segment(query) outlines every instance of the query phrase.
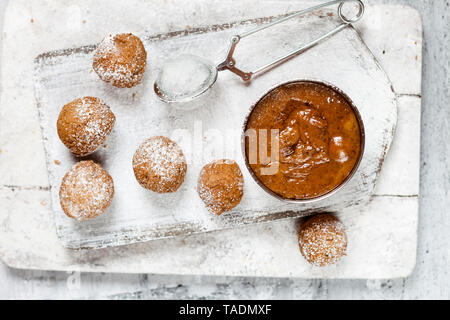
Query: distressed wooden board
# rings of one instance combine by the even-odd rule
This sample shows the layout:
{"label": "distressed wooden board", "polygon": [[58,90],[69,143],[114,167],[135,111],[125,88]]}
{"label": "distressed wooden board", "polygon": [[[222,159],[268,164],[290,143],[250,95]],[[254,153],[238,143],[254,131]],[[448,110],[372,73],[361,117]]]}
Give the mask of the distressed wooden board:
{"label": "distressed wooden board", "polygon": [[[53,206],[58,234],[64,246],[71,248],[102,248],[196,233],[215,231],[249,224],[302,216],[321,211],[340,211],[348,207],[366,204],[374,190],[376,179],[392,140],[397,119],[397,102],[389,79],[353,28],[348,28],[292,60],[255,79],[248,86],[231,73],[221,72],[218,82],[207,96],[192,103],[201,106],[194,112],[178,110],[159,101],[151,89],[159,67],[166,60],[183,53],[192,53],[217,62],[225,56],[230,35],[238,34],[261,23],[267,23],[279,17],[264,17],[156,35],[140,34],[149,55],[148,70],[141,85],[132,89],[118,89],[102,82],[92,70],[92,59],[95,45],[41,54],[35,60],[35,77],[36,95],[47,158]],[[305,78],[319,79],[336,85],[349,95],[359,109],[365,126],[366,148],[360,168],[351,182],[335,195],[321,202],[305,205],[284,203],[267,195],[256,184],[245,169],[240,143],[243,122],[249,108],[269,88],[286,81]],[[90,222],[75,222],[64,215],[59,203],[59,187],[63,176],[77,161],[59,140],[56,131],[56,122],[62,105],[84,95],[101,97],[110,105],[118,120],[106,147],[88,158],[101,163],[111,174],[115,182],[115,198],[107,214]],[[179,142],[187,157],[188,173],[184,184],[176,194],[157,195],[141,188],[136,182],[131,169],[130,159],[141,142],[152,135],[166,135]],[[333,11],[320,11],[256,35],[246,41],[238,48],[236,58],[239,65],[252,69],[335,27],[339,22]],[[244,172],[245,185],[244,198],[240,205],[230,212],[218,217],[208,213],[196,192],[196,181],[202,166],[213,159],[230,158],[236,160]],[[305,31],[299,35],[299,28]]]}
{"label": "distressed wooden board", "polygon": [[[262,1],[264,5],[252,0],[243,3],[233,1],[219,2],[209,5],[198,0],[181,7],[172,1],[159,5],[152,1],[130,0],[125,8],[120,1],[96,1],[94,6],[90,1],[48,1],[44,4],[38,1],[12,0],[5,16],[2,64],[2,86],[0,127],[0,194],[2,205],[0,209],[0,256],[3,262],[13,268],[131,273],[225,275],[312,278],[390,278],[407,276],[414,267],[417,241],[420,133],[420,101],[421,59],[422,29],[418,12],[406,6],[376,5],[367,7],[367,17],[356,27],[382,66],[389,69],[394,88],[401,88],[399,99],[399,120],[394,142],[381,172],[375,195],[370,205],[349,213],[343,210],[342,215],[352,236],[353,245],[349,248],[347,259],[351,259],[351,263],[340,263],[334,270],[312,269],[298,255],[298,247],[292,239],[295,235],[294,220],[287,220],[229,230],[108,249],[71,251],[62,247],[57,237],[51,207],[44,153],[34,97],[33,78],[33,58],[40,53],[56,47],[61,48],[73,47],[95,42],[110,30],[127,31],[147,29],[168,32],[188,26],[209,24],[289,12],[310,5],[292,1]],[[111,16],[127,17],[113,20],[99,19],[107,12]],[[407,69],[411,76],[407,79],[399,75]],[[73,16],[83,17],[78,23],[74,23]],[[171,11],[170,17],[162,13]],[[230,266],[222,269],[216,266]]]}

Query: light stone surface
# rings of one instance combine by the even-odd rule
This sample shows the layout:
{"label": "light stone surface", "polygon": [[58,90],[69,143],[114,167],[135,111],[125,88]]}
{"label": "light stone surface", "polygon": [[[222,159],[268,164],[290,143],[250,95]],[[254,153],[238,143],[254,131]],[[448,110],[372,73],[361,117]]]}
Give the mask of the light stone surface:
{"label": "light stone surface", "polygon": [[[425,30],[424,83],[423,90],[422,133],[421,210],[419,253],[418,264],[412,276],[401,280],[344,280],[256,279],[220,277],[125,275],[101,274],[81,274],[81,285],[77,286],[77,276],[58,272],[20,271],[1,266],[0,279],[5,284],[0,290],[1,297],[21,297],[25,298],[40,297],[104,297],[113,294],[113,298],[199,298],[203,297],[224,298],[298,298],[302,299],[327,298],[449,298],[448,248],[445,244],[448,238],[449,218],[445,210],[449,204],[447,194],[449,186],[448,171],[449,163],[447,158],[449,154],[448,141],[450,137],[447,121],[450,112],[444,108],[443,102],[449,100],[448,83],[448,45],[444,40],[449,29],[448,1],[405,1],[416,6],[424,14]],[[383,66],[387,63],[379,53],[375,53]]]}

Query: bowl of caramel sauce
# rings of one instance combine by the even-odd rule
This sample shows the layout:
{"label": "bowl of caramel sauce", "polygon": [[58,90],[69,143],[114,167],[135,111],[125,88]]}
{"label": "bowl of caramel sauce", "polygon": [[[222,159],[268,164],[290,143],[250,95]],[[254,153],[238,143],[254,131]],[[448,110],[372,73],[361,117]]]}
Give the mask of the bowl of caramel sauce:
{"label": "bowl of caramel sauce", "polygon": [[244,124],[244,132],[242,138],[242,148],[247,168],[254,179],[260,187],[273,196],[283,201],[299,203],[315,202],[331,196],[344,186],[352,177],[358,168],[364,153],[365,137],[364,126],[359,111],[349,97],[335,86],[321,81],[309,80],[295,80],[277,86],[266,93],[252,106]]}

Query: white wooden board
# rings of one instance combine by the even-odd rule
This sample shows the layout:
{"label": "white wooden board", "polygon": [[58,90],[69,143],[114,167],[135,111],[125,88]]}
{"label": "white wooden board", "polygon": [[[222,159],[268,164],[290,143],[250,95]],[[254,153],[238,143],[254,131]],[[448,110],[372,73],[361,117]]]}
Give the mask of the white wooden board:
{"label": "white wooden board", "polygon": [[[397,102],[390,80],[353,28],[347,28],[324,42],[246,84],[233,74],[222,72],[217,83],[209,94],[191,103],[200,106],[194,111],[182,111],[159,101],[152,89],[159,68],[165,61],[184,53],[196,54],[218,63],[225,57],[230,36],[254,28],[258,23],[274,21],[273,16],[254,19],[163,34],[140,35],[148,52],[148,70],[140,86],[130,89],[118,89],[102,82],[92,70],[92,61],[95,45],[40,54],[35,61],[35,88],[47,158],[52,199],[58,234],[64,246],[71,248],[100,248],[232,228],[242,225],[303,216],[316,212],[341,211],[348,207],[366,204],[373,193],[376,181],[393,137],[397,119]],[[313,78],[332,83],[348,94],[357,107],[363,120],[366,140],[364,155],[359,169],[349,183],[335,195],[325,200],[308,205],[286,204],[266,194],[252,179],[246,169],[241,149],[242,126],[249,109],[269,88],[287,81]],[[115,198],[107,214],[89,222],[75,222],[64,214],[59,203],[59,189],[63,176],[77,161],[59,140],[56,124],[62,105],[85,95],[100,97],[110,105],[117,119],[112,135],[106,143],[108,148],[103,148],[88,158],[101,163],[111,174],[115,183]],[[311,14],[245,39],[237,51],[238,66],[253,69],[336,27],[340,22],[334,11],[326,10]],[[158,195],[143,189],[135,180],[130,159],[143,140],[156,135],[166,135],[179,143],[187,156],[188,171],[184,184],[176,194]],[[245,184],[243,201],[235,209],[218,217],[208,212],[197,194],[196,184],[201,167],[210,161],[227,158],[237,161],[243,171]]]}
{"label": "white wooden board", "polygon": [[[2,152],[0,156],[1,168],[2,199],[0,249],[2,259],[12,267],[63,270],[192,274],[348,278],[380,278],[405,276],[413,269],[415,259],[417,217],[418,170],[414,173],[418,165],[419,143],[420,97],[410,95],[418,93],[411,89],[406,97],[399,96],[399,127],[392,152],[388,155],[386,167],[402,168],[403,164],[398,162],[406,152],[411,155],[407,163],[410,169],[408,179],[393,170],[382,171],[374,199],[370,205],[361,209],[342,213],[342,218],[347,225],[352,244],[347,258],[332,270],[312,269],[299,257],[295,237],[295,222],[290,220],[194,236],[110,249],[73,251],[65,249],[58,243],[49,207],[50,195],[45,173],[45,164],[33,96],[32,63],[19,63],[58,46],[64,48],[93,42],[112,29],[138,30],[138,24],[154,28],[163,24],[160,31],[173,31],[197,21],[199,25],[207,25],[213,22],[224,22],[237,17],[241,19],[288,12],[306,5],[297,3],[268,3],[267,7],[252,8],[252,3],[230,14],[226,9],[231,3],[219,3],[215,6],[201,6],[201,0],[181,12],[175,11],[172,24],[164,24],[158,16],[163,11],[173,9],[170,2],[165,7],[134,0],[130,7],[139,7],[138,12],[126,12],[131,24],[94,21],[105,10],[101,0],[84,12],[83,3],[73,3],[72,10],[78,9],[87,22],[68,30],[64,16],[66,8],[56,2],[32,5],[23,1],[13,1],[7,12],[5,24],[5,38],[3,56],[3,80],[7,76],[10,81],[3,83],[2,116],[8,115],[9,124],[1,123]],[[412,86],[420,79],[421,19],[415,11],[405,7],[377,6],[368,8],[367,14],[381,21],[399,16],[409,17],[410,25],[402,25],[406,38],[395,43],[388,38],[372,44],[371,49],[380,59],[381,64],[398,65],[401,73],[401,57],[393,55],[388,61],[383,61],[382,49],[389,53],[403,50],[419,58],[414,59],[415,77],[410,79]],[[367,20],[367,24],[361,24],[362,36],[384,32],[382,26]],[[45,18],[51,10],[61,11],[61,16],[49,25]],[[125,10],[119,5],[108,2],[109,14]],[[30,23],[24,12],[33,13],[34,23]],[[417,129],[417,135],[412,135],[402,128]],[[25,161],[27,154],[32,155],[35,161]],[[146,19],[140,18],[141,12],[147,12]],[[15,50],[20,37],[21,50]],[[60,23],[61,28],[55,28],[54,23]],[[14,33],[14,38],[8,38],[9,33]],[[411,37],[417,44],[410,44]],[[18,104],[24,108],[17,111]],[[405,89],[409,84],[402,84]]]}

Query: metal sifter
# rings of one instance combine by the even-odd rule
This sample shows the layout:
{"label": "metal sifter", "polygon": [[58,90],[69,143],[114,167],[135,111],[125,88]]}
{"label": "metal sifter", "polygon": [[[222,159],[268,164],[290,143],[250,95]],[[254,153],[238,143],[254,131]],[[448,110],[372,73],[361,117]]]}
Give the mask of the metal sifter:
{"label": "metal sifter", "polygon": [[[251,80],[253,76],[269,69],[285,61],[311,47],[328,37],[340,31],[352,23],[359,21],[363,17],[365,8],[362,0],[335,0],[311,7],[294,13],[267,24],[262,25],[239,35],[234,35],[230,40],[230,44],[226,58],[222,63],[216,65],[209,61],[195,55],[185,54],[179,56],[174,59],[165,62],[160,71],[155,82],[154,87],[155,92],[160,99],[167,103],[186,102],[192,101],[210,89],[215,83],[217,79],[219,71],[228,70],[236,74],[245,81]],[[233,55],[237,45],[242,39],[263,30],[293,18],[316,10],[325,7],[334,5],[339,3],[337,11],[338,15],[342,22],[339,26],[314,40],[295,49],[269,63],[249,72],[246,72],[236,67],[236,62]],[[355,2],[358,6],[358,11],[356,15],[350,19],[343,14],[343,5],[348,2]]]}

